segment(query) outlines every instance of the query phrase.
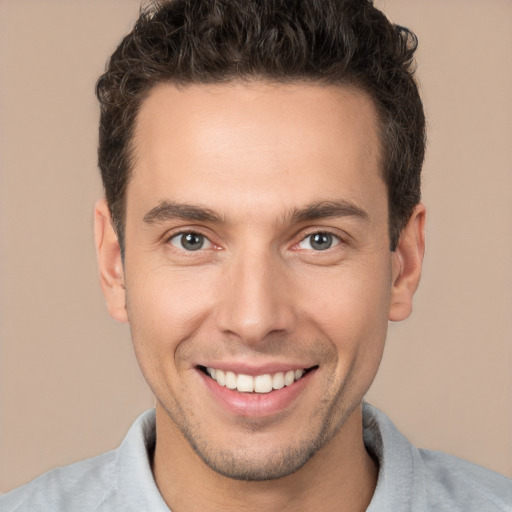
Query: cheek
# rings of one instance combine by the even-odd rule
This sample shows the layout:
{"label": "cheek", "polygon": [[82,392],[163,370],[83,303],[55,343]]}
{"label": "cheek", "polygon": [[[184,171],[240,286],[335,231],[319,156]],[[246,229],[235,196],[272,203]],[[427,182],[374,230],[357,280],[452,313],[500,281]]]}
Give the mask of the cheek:
{"label": "cheek", "polygon": [[131,280],[128,271],[126,284],[127,298],[127,308],[134,346],[139,356],[146,358],[148,352],[153,354],[157,361],[162,361],[161,356],[176,352],[181,343],[189,338],[203,322],[211,308],[214,295],[211,281],[204,276],[198,275],[192,272],[167,270],[162,268],[137,275],[137,279]]}
{"label": "cheek", "polygon": [[300,292],[303,298],[301,315],[309,320],[332,346],[336,355],[335,368],[333,376],[334,381],[353,386],[356,394],[364,394],[377,372],[383,352],[387,329],[391,282],[389,265],[384,262],[373,261],[371,265],[352,265],[349,272],[348,267],[332,273],[329,277],[315,279],[315,286],[304,286]]}
{"label": "cheek", "polygon": [[371,265],[354,264],[349,267],[334,269],[329,274],[319,273],[304,283],[296,293],[302,297],[301,304],[305,314],[313,316],[328,329],[339,329],[348,334],[354,334],[361,329],[367,329],[372,330],[372,326],[376,324],[380,326],[387,323],[390,302],[391,278],[389,266],[374,260]]}
{"label": "cheek", "polygon": [[208,313],[210,300],[206,292],[208,288],[202,280],[193,281],[184,274],[160,270],[146,273],[136,279],[130,280],[128,271],[126,283],[127,309],[132,341],[136,358],[146,381],[156,397],[165,397],[170,408],[175,401],[176,393],[181,394],[181,378],[191,367],[190,360],[185,354],[188,340],[198,331]]}

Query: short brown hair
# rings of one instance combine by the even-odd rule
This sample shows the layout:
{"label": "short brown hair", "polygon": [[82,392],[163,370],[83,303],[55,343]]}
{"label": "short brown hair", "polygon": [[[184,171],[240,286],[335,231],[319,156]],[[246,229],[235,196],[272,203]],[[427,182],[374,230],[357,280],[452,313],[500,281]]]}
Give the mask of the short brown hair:
{"label": "short brown hair", "polygon": [[420,177],[425,148],[425,121],[422,104],[413,75],[413,55],[417,46],[416,36],[406,28],[391,24],[370,0],[169,0],[153,2],[152,6],[142,11],[133,29],[123,40],[111,57],[106,70],[97,82],[96,93],[101,105],[99,140],[99,164],[107,200],[122,250],[124,246],[125,196],[132,166],[131,146],[137,114],[150,89],[162,81],[184,85],[195,83],[221,83],[244,80],[259,80],[284,83],[298,81],[355,86],[370,94],[379,114],[383,172],[389,199],[389,233],[391,250],[395,249],[400,233],[420,199]]}

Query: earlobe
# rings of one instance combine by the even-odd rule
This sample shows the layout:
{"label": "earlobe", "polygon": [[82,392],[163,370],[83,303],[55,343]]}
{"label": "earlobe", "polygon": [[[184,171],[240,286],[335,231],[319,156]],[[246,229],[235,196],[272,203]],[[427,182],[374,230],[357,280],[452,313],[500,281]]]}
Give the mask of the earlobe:
{"label": "earlobe", "polygon": [[127,322],[126,303],[126,295],[124,283],[124,274],[123,263],[118,238],[113,227],[108,206],[105,200],[101,200],[96,203],[94,213],[94,220],[95,242],[100,278],[100,283],[110,315],[116,320],[120,322]]}
{"label": "earlobe", "polygon": [[393,278],[389,316],[389,320],[394,321],[399,321],[403,320],[409,316],[412,310],[412,303],[414,294],[419,284],[423,260],[425,245],[425,219],[426,213],[425,206],[420,203],[415,208],[407,224],[401,233],[397,248],[393,254]]}

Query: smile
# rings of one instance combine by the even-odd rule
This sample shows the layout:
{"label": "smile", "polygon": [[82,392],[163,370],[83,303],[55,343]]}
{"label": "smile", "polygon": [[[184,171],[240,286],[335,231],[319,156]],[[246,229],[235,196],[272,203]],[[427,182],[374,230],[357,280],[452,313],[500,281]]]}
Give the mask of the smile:
{"label": "smile", "polygon": [[209,367],[203,369],[209,376],[221,386],[230,389],[245,393],[269,393],[274,390],[278,390],[290,385],[302,378],[310,369],[298,369],[285,372],[268,373],[260,375],[252,376],[244,374],[240,374],[230,371],[225,371]]}

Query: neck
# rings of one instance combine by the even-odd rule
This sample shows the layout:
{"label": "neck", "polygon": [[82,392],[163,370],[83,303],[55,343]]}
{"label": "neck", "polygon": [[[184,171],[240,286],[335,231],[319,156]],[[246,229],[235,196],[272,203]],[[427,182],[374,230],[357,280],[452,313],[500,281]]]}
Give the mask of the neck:
{"label": "neck", "polygon": [[284,512],[288,511],[300,512],[312,510],[324,512],[357,512],[367,510],[377,482],[378,468],[364,447],[362,431],[362,407],[356,408],[336,435],[300,469],[292,474],[278,479],[265,481],[240,481],[225,477],[207,467],[176,428],[163,409],[157,406],[157,438],[153,469],[157,485],[164,499],[173,512],[206,512],[220,510],[228,512]]}

